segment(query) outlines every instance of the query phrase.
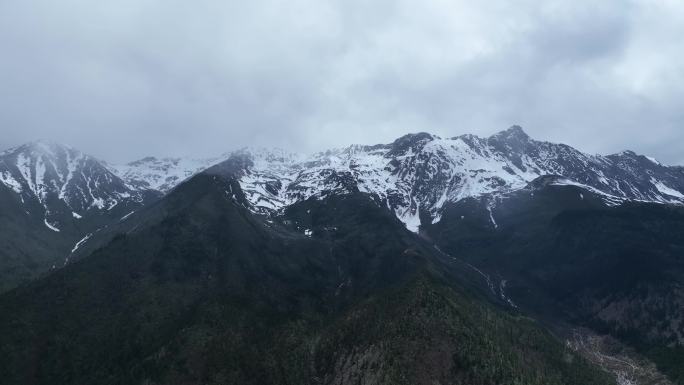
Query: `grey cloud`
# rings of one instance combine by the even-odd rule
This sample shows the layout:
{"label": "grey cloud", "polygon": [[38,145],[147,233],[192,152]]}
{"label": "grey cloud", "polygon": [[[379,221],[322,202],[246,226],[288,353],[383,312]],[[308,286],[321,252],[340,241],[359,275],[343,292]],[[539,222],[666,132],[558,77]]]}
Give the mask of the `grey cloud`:
{"label": "grey cloud", "polygon": [[579,1],[517,2],[498,0],[489,2],[333,1],[196,1],[126,0],[101,4],[79,0],[59,2],[6,0],[0,3],[0,145],[8,146],[41,137],[68,143],[111,161],[123,161],[147,155],[210,155],[247,145],[278,146],[302,152],[349,144],[387,142],[407,132],[426,131],[449,137],[467,132],[484,135],[521,123],[534,138],[565,142],[587,151],[607,153],[630,148],[670,163],[684,163],[679,149],[684,143],[682,102],[684,98],[684,55],[678,39],[684,32],[684,6],[676,2],[640,0]]}

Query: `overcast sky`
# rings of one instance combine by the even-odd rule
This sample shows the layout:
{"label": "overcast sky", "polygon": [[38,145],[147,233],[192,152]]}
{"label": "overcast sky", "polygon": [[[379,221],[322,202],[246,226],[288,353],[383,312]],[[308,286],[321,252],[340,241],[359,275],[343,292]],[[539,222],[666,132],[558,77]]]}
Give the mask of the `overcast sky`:
{"label": "overcast sky", "polygon": [[564,142],[591,153],[610,153],[629,148],[672,164],[684,164],[684,3],[680,0],[550,0],[420,1],[398,0],[283,1],[179,0],[0,0],[0,148],[39,138],[61,141],[110,161],[127,161],[147,155],[213,155],[247,145],[272,146],[306,152],[349,144],[388,142],[405,133],[425,131],[446,137],[467,133],[488,135],[517,123],[536,139]]}

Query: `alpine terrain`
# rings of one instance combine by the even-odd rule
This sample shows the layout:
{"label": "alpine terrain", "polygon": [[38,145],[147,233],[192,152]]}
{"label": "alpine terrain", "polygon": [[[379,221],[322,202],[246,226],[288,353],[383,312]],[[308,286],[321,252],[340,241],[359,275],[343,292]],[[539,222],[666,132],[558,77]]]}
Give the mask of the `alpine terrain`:
{"label": "alpine terrain", "polygon": [[350,146],[309,155],[294,154],[281,150],[247,148],[204,159],[148,157],[125,165],[111,165],[66,146],[44,142],[31,143],[0,153],[0,379],[7,384],[560,384],[684,384],[684,170],[629,151],[611,155],[589,155],[567,145],[533,140],[517,125],[486,138],[471,135],[443,138],[424,133],[406,135],[388,144]]}
{"label": "alpine terrain", "polygon": [[96,159],[70,147],[44,141],[38,141],[4,151],[0,155],[0,258],[0,291],[37,277],[48,270],[63,266],[68,260],[70,253],[78,248],[79,244],[94,233],[154,200],[160,195],[157,191],[133,189]]}
{"label": "alpine terrain", "polygon": [[[279,150],[243,149],[224,156],[243,159],[244,166],[237,175],[254,212],[267,214],[274,213],[298,201],[336,191],[358,191],[378,197],[411,231],[417,231],[420,225],[438,222],[446,203],[459,201],[466,198],[520,190],[539,176],[556,175],[565,177],[570,183],[603,193],[607,199],[615,203],[627,200],[678,204],[684,202],[684,173],[681,168],[662,165],[657,160],[628,151],[606,156],[585,154],[569,146],[533,140],[517,125],[488,138],[466,135],[446,139],[425,133],[406,135],[387,145],[362,146],[358,145],[305,156]],[[146,158],[112,170],[133,186],[154,187],[165,192],[187,177],[216,162],[216,158],[204,160],[157,159]]]}

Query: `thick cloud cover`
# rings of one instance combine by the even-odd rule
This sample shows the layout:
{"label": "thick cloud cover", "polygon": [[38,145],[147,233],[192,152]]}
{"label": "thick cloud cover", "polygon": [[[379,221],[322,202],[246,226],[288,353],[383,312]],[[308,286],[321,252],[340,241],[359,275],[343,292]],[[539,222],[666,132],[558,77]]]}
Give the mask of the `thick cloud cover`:
{"label": "thick cloud cover", "polygon": [[145,155],[214,154],[246,145],[277,146],[303,152],[356,143],[387,142],[407,132],[427,131],[447,137],[469,132],[484,136],[518,123],[537,139],[565,142],[588,152],[612,153],[628,147],[670,163],[683,163],[684,125],[684,3],[678,0],[457,1],[359,0],[320,1],[122,0],[109,2],[78,0],[0,0],[0,146],[7,147],[40,137],[68,143],[109,160],[124,161]]}

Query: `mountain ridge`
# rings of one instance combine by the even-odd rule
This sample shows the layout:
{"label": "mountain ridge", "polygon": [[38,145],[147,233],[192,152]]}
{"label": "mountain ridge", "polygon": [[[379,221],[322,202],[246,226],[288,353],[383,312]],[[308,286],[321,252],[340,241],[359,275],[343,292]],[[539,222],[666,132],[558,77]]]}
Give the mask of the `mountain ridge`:
{"label": "mountain ridge", "polygon": [[376,195],[414,232],[422,226],[439,220],[445,203],[490,194],[494,195],[523,188],[539,176],[558,175],[624,200],[679,204],[684,202],[684,174],[679,166],[666,166],[649,157],[628,151],[607,155],[590,155],[565,144],[534,140],[520,126],[516,125],[487,137],[467,134],[446,138],[423,132],[405,135],[388,144],[355,145],[318,152],[308,156],[277,149],[243,148],[220,156],[202,159],[148,157],[123,165],[104,164],[109,171],[118,176],[133,191],[152,190],[167,193],[185,179],[217,164],[239,158],[248,159],[240,173],[240,182],[255,213],[271,215],[298,201],[338,189],[356,189]]}
{"label": "mountain ridge", "polygon": [[388,144],[356,145],[320,152],[307,156],[292,155],[275,157],[269,162],[269,151],[244,149],[231,153],[227,157],[248,157],[253,162],[246,166],[242,173],[241,183],[256,212],[270,214],[299,200],[331,190],[348,188],[353,185],[363,191],[378,195],[411,230],[416,231],[422,223],[421,216],[432,222],[439,220],[444,203],[457,201],[468,197],[499,193],[522,188],[536,178],[545,175],[559,175],[620,198],[665,203],[683,203],[684,180],[678,168],[666,166],[631,151],[608,155],[589,155],[567,145],[535,140],[529,137],[520,126],[514,126],[486,138],[466,134],[450,138],[443,138],[427,133],[407,134]]}

